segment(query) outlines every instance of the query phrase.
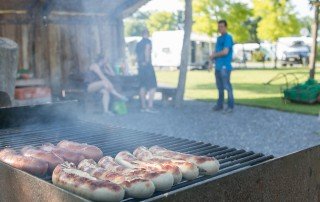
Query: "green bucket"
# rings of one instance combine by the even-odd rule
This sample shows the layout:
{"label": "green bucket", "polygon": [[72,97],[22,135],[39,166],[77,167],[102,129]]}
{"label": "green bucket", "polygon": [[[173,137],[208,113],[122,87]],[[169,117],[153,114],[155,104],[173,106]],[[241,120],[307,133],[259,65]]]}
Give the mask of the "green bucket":
{"label": "green bucket", "polygon": [[126,115],[128,112],[127,107],[125,102],[121,101],[115,101],[113,104],[113,105],[112,109],[115,114],[120,115]]}

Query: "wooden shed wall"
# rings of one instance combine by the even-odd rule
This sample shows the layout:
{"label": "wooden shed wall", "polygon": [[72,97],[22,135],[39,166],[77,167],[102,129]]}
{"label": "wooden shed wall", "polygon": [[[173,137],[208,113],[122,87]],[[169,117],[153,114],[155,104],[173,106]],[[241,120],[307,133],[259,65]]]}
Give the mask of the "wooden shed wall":
{"label": "wooden shed wall", "polygon": [[121,57],[123,51],[123,23],[121,18],[117,20],[108,20],[103,23],[64,23],[60,24],[54,23],[50,23],[46,26],[38,28],[34,28],[33,24],[0,24],[0,36],[10,38],[19,44],[20,52],[19,68],[25,68],[33,71],[36,78],[42,78],[46,79],[57,88],[66,81],[71,69],[75,68],[83,72],[89,67],[99,53],[104,53],[112,62]]}

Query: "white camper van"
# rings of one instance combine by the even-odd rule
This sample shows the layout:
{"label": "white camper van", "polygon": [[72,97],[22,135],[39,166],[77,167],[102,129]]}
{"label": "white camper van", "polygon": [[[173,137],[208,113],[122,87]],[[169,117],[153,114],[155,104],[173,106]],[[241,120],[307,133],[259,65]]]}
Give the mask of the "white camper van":
{"label": "white camper van", "polygon": [[[179,68],[181,59],[181,54],[183,42],[184,32],[185,31],[180,30],[176,31],[161,31],[153,33],[152,37],[153,47],[152,55],[153,65],[157,68]],[[213,49],[217,39],[202,35],[191,33],[191,41],[189,61],[189,69],[203,69],[207,68],[209,57]]]}

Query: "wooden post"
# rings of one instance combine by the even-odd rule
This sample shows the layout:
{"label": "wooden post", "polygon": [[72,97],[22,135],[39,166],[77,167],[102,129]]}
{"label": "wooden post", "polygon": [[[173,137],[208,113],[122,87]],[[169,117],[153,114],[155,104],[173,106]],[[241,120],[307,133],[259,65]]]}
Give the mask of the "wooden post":
{"label": "wooden post", "polygon": [[18,58],[19,52],[17,43],[9,39],[5,38],[0,38],[0,91],[5,92],[9,95],[11,100],[13,101],[14,99],[15,82],[18,64]]}
{"label": "wooden post", "polygon": [[120,16],[117,20],[118,27],[117,25],[118,31],[117,29],[118,33],[117,35],[118,39],[118,45],[117,43],[118,49],[117,60],[122,59],[125,57],[125,41],[124,24],[123,20]]}
{"label": "wooden post", "polygon": [[21,48],[22,50],[22,56],[21,54],[22,58],[22,64],[23,68],[28,69],[29,71],[29,66],[28,49],[28,40],[29,42],[28,38],[29,36],[28,29],[28,25],[21,25],[22,33],[21,32],[22,38],[21,36],[22,44]]}
{"label": "wooden post", "polygon": [[317,50],[317,40],[318,36],[319,20],[319,5],[315,5],[314,21],[312,31],[312,50],[310,56],[310,79],[314,79],[315,77],[316,68]]}
{"label": "wooden post", "polygon": [[177,92],[175,100],[175,105],[176,107],[180,107],[182,105],[184,97],[186,81],[188,68],[189,59],[190,41],[191,34],[193,21],[192,14],[192,0],[185,0],[185,16],[184,35],[183,46],[181,55],[180,72],[178,85]]}
{"label": "wooden post", "polygon": [[106,36],[108,41],[108,55],[110,62],[112,66],[114,65],[118,56],[118,40],[117,40],[119,36],[118,33],[118,27],[117,29],[118,24],[116,19],[110,19],[110,24],[108,28],[108,35]]}
{"label": "wooden post", "polygon": [[35,69],[35,74],[37,78],[44,78],[48,79],[49,77],[48,54],[47,56],[48,49],[47,42],[48,44],[48,39],[47,32],[48,34],[48,29],[43,20],[42,11],[41,5],[38,5],[38,6],[34,8],[33,17],[33,21],[34,19],[32,30],[33,28],[33,32],[34,40],[33,38],[34,47]]}
{"label": "wooden post", "polygon": [[50,76],[50,80],[52,91],[53,97],[59,97],[61,94],[61,84],[62,80],[61,65],[61,58],[60,60],[61,52],[61,48],[60,46],[61,44],[60,27],[56,25],[50,25],[48,29],[48,48],[49,58]]}

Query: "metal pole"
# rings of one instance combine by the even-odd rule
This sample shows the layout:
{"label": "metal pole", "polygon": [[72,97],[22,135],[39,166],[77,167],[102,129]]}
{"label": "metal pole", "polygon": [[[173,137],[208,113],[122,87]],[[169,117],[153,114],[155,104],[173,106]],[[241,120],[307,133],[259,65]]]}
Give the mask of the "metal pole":
{"label": "metal pole", "polygon": [[312,50],[310,56],[310,79],[314,79],[315,77],[316,68],[317,50],[317,40],[318,36],[319,20],[319,6],[317,5],[315,5],[314,20],[312,32],[312,41],[313,39],[312,46]]}

